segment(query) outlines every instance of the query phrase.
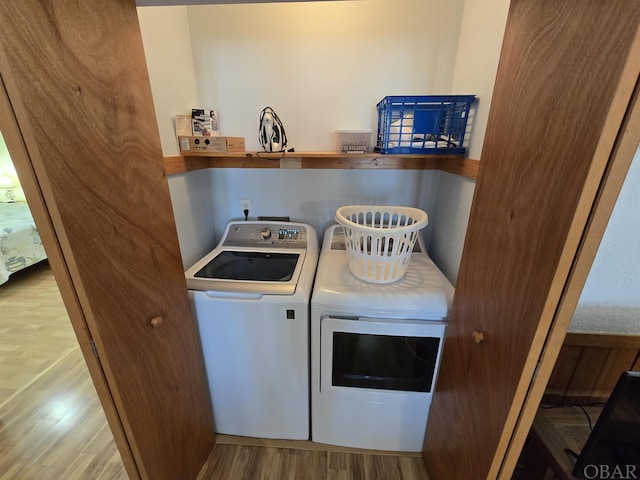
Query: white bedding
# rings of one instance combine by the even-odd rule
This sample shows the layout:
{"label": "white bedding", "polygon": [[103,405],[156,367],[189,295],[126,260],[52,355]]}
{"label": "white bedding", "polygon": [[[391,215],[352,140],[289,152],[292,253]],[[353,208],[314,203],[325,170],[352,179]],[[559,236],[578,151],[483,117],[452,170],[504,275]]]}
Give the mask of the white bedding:
{"label": "white bedding", "polygon": [[0,203],[0,284],[5,283],[11,274],[36,263],[46,258],[44,249],[29,208],[27,202],[17,202],[13,203]]}

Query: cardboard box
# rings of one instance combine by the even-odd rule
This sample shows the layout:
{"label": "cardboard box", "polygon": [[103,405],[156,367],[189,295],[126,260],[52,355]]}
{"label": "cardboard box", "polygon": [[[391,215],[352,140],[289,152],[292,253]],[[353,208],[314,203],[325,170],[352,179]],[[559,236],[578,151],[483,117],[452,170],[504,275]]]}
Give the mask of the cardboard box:
{"label": "cardboard box", "polygon": [[178,141],[181,152],[219,153],[236,153],[245,152],[245,141],[244,137],[213,137],[191,136],[179,136]]}

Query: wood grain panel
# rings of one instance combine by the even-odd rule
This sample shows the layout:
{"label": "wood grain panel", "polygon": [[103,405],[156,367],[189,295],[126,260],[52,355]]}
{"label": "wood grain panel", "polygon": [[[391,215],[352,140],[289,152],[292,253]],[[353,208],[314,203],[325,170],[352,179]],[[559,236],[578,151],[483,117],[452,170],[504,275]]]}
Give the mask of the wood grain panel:
{"label": "wood grain panel", "polygon": [[164,157],[166,176],[206,168],[282,168],[280,160],[299,159],[299,168],[310,169],[411,169],[415,170],[432,169],[437,169],[472,179],[476,178],[480,161],[451,155],[380,155],[372,154],[347,156],[326,152],[313,152],[293,153],[284,155],[250,152],[229,154],[186,154],[182,156]]}
{"label": "wood grain panel", "polygon": [[304,158],[302,164],[303,168],[312,168],[353,169],[410,169],[414,170],[429,169],[437,169],[441,159],[437,156],[415,156],[407,155],[403,156],[379,155],[375,154],[358,158],[346,157],[323,156]]}
{"label": "wood grain panel", "polygon": [[202,169],[209,168],[209,159],[200,157],[191,157],[174,156],[170,157],[165,157],[164,162],[165,174],[170,175]]}
{"label": "wood grain panel", "polygon": [[546,404],[563,405],[568,385],[569,384],[578,364],[582,350],[580,346],[565,345],[561,350],[557,359],[556,365],[551,375],[546,389],[544,403]]}
{"label": "wood grain panel", "polygon": [[[188,300],[180,256],[135,5],[133,1],[96,2],[27,0],[0,3],[0,45],[2,52],[1,72],[22,137],[40,186],[74,286],[141,476],[154,479],[193,478],[214,444],[212,418],[200,347]],[[164,318],[161,328],[153,328],[148,322],[157,315]]]}
{"label": "wood grain panel", "polygon": [[604,348],[584,347],[581,352],[580,358],[578,361],[579,368],[575,369],[567,387],[564,403],[567,404],[584,403],[585,399],[589,398],[598,378],[601,373],[611,349]]}
{"label": "wood grain panel", "polygon": [[[424,452],[429,474],[436,478],[497,478],[566,283],[600,183],[637,80],[637,70],[624,78],[625,88],[618,90],[640,21],[640,4],[632,1],[607,2],[574,0],[513,0],[511,4],[470,219],[445,344],[441,370],[428,424]],[[472,331],[484,332],[485,341],[477,345],[472,339]],[[500,474],[509,479],[509,465]]]}
{"label": "wood grain panel", "polygon": [[627,348],[611,348],[605,360],[599,375],[594,383],[589,395],[588,399],[584,400],[584,403],[592,403],[605,402],[609,397],[622,372],[632,369],[635,360],[638,355],[639,349]]}
{"label": "wood grain panel", "polygon": [[[544,344],[543,353],[537,366],[537,373],[530,387],[506,456],[503,463],[500,480],[508,480],[509,471],[516,461],[534,418],[544,393],[544,389],[551,374],[566,332],[572,319],[604,233],[640,141],[640,48],[640,27],[636,33],[634,43],[627,57],[627,61],[616,94],[617,99],[612,107],[601,138],[601,149],[606,151],[608,142],[604,141],[617,130],[618,135],[600,182],[595,200],[588,214],[589,218],[571,268],[571,273],[555,315],[552,327]],[[616,128],[619,117],[623,117],[621,125]],[[585,185],[585,190],[592,189],[592,185]],[[625,100],[630,94],[630,101]]]}
{"label": "wood grain panel", "polygon": [[569,333],[558,357],[543,397],[543,403],[547,405],[587,405],[606,401],[619,377],[623,371],[636,369],[636,362],[640,352],[640,335],[585,333]]}
{"label": "wood grain panel", "polygon": [[454,158],[452,159],[440,159],[438,166],[439,170],[458,175],[467,178],[476,179],[478,173],[480,162],[479,160],[464,158]]}

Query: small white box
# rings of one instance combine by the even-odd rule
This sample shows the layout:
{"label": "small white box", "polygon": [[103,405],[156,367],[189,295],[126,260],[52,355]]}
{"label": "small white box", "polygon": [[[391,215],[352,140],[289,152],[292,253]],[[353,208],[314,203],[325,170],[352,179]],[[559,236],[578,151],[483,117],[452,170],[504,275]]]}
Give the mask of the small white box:
{"label": "small white box", "polygon": [[372,138],[373,130],[336,130],[336,149],[338,153],[347,154],[361,154],[370,152],[372,147],[371,138]]}

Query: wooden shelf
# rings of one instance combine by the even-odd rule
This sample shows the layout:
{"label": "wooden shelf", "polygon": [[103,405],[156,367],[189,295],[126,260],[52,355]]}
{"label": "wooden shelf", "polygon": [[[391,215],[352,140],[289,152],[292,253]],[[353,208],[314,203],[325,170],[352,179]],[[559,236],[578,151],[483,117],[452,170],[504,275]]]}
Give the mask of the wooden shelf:
{"label": "wooden shelf", "polygon": [[239,153],[213,154],[209,153],[192,153],[171,157],[165,157],[165,173],[169,175],[207,168],[288,168],[319,169],[393,169],[440,170],[474,179],[476,178],[479,165],[479,161],[465,158],[459,155],[433,155],[411,154],[398,155],[388,154],[342,154],[330,152],[305,152],[285,153],[243,152]]}

